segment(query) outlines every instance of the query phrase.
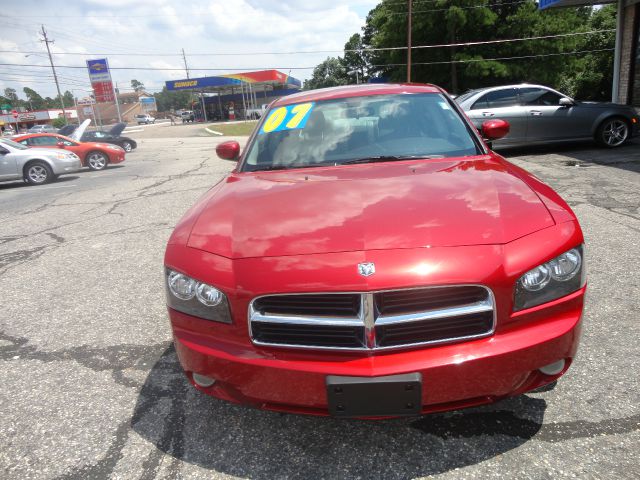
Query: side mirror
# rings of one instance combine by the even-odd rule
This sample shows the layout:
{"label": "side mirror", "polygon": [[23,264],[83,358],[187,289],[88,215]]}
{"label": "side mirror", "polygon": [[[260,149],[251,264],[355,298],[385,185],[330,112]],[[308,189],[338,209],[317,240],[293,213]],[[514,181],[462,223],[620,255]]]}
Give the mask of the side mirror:
{"label": "side mirror", "polygon": [[574,103],[570,98],[566,97],[562,97],[559,101],[559,105],[563,107],[570,107],[574,105]]}
{"label": "side mirror", "polygon": [[510,126],[508,122],[503,120],[498,119],[494,120],[485,121],[482,125],[481,130],[482,136],[486,139],[490,141],[495,140],[502,138],[508,134],[510,130]]}
{"label": "side mirror", "polygon": [[65,146],[64,142],[57,142],[57,144],[56,144],[58,148],[65,148]]}
{"label": "side mirror", "polygon": [[220,144],[216,147],[216,152],[219,158],[223,159],[228,160],[236,161],[239,157],[240,153],[240,144],[236,141],[228,141]]}

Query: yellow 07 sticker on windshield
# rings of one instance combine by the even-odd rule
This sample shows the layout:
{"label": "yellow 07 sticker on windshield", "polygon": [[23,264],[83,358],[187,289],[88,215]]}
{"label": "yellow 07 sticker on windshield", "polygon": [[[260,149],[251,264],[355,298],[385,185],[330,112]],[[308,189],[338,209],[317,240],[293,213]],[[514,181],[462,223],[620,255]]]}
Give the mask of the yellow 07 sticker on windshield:
{"label": "yellow 07 sticker on windshield", "polygon": [[271,111],[260,129],[258,133],[261,134],[287,130],[300,129],[304,128],[315,105],[315,101],[307,103],[297,104],[279,107]]}

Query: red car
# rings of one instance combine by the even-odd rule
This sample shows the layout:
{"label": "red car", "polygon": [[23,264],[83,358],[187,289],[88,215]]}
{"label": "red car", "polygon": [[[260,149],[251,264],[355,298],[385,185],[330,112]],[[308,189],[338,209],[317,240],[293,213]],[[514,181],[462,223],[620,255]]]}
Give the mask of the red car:
{"label": "red car", "polygon": [[108,164],[116,164],[125,161],[125,153],[124,149],[116,145],[93,142],[79,142],[63,135],[55,134],[30,134],[17,137],[13,140],[29,147],[38,147],[53,148],[58,147],[73,152],[81,159],[82,165],[88,167],[92,170],[102,170],[106,168]]}
{"label": "red car", "polygon": [[486,142],[506,135],[509,125],[500,119],[484,122],[480,134],[446,93],[434,85],[370,84],[304,92],[278,99],[260,121],[241,156],[238,142],[226,142],[216,147],[219,157],[238,161],[237,167],[187,212],[170,237],[165,256],[167,303],[178,357],[191,383],[203,392],[228,401],[284,412],[368,418],[421,414],[486,404],[555,382],[569,368],[577,351],[586,285],[582,231],[572,210],[550,187],[490,150]]}

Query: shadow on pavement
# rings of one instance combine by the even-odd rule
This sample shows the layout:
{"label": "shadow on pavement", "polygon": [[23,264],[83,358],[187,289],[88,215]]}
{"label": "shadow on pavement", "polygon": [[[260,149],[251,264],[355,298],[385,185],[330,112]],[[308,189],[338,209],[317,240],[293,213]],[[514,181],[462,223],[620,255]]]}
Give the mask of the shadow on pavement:
{"label": "shadow on pavement", "polygon": [[496,152],[507,158],[529,156],[533,157],[554,154],[567,157],[566,166],[575,167],[587,167],[593,164],[615,167],[640,173],[640,140],[635,138],[622,146],[614,149],[599,147],[592,142],[570,143],[547,145],[541,145],[500,149]]}
{"label": "shadow on pavement", "polygon": [[[225,474],[256,479],[339,477],[392,478],[411,478],[435,474],[484,461],[522,445],[540,431],[547,403],[542,399],[523,396],[506,400],[495,405],[446,414],[438,414],[419,418],[378,421],[340,420],[330,418],[297,416],[256,410],[229,404],[200,393],[187,382],[178,363],[174,348],[170,347],[162,355],[150,372],[142,389],[131,422],[132,429],[163,452],[177,459]],[[145,472],[157,471],[163,455],[156,451],[144,463]]]}
{"label": "shadow on pavement", "polygon": [[[57,184],[63,184],[66,182],[70,182],[79,178],[78,176],[74,175],[64,175],[49,183],[42,185],[31,185],[22,180],[17,180],[9,182],[4,182],[0,183],[0,190],[6,190],[20,188],[30,188],[37,189],[41,187],[54,186]],[[83,173],[80,171],[76,172],[76,174]]]}

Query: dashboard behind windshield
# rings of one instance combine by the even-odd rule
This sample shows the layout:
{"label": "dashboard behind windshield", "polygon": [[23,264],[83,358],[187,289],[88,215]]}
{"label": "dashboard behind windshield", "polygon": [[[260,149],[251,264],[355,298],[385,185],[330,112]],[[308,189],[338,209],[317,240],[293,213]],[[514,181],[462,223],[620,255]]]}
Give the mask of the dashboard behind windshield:
{"label": "dashboard behind windshield", "polygon": [[248,150],[241,171],[252,171],[279,168],[294,168],[351,163],[360,159],[377,158],[454,157],[480,154],[480,149],[466,123],[443,95],[434,93],[420,94],[377,95],[297,104],[272,109],[261,124],[258,132]]}

